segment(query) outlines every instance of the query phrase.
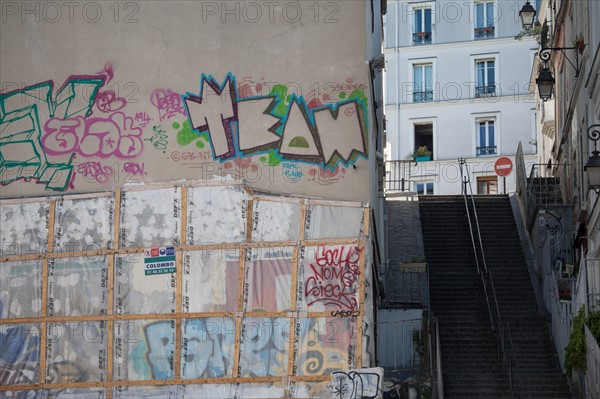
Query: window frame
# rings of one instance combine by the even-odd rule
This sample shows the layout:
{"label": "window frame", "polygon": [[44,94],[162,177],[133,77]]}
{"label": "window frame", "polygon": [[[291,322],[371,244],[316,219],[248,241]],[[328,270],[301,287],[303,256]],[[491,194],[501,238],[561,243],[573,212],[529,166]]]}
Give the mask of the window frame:
{"label": "window frame", "polygon": [[[491,39],[497,37],[497,26],[498,14],[499,12],[497,2],[494,0],[475,0],[472,7],[473,17],[473,35],[474,40]],[[481,15],[483,16],[481,21],[479,17],[480,14],[478,9],[480,6],[482,10]],[[489,16],[490,8],[493,14],[491,18]]]}
{"label": "window frame", "polygon": [[[499,53],[489,53],[487,54],[483,54],[471,55],[471,75],[473,86],[472,98],[476,99],[481,98],[498,97],[500,94],[498,89],[500,85],[499,84],[500,69],[499,66]],[[485,75],[485,86],[480,86],[478,79],[478,63],[486,62]],[[487,62],[494,61],[494,73],[493,77],[494,81],[493,85],[488,84],[490,83]]]}
{"label": "window frame", "polygon": [[[434,66],[433,62],[415,62],[411,64],[411,74],[413,86],[412,95],[412,103],[420,103],[433,102],[434,96]],[[423,86],[424,90],[415,91],[417,84],[415,80],[415,73],[417,68],[421,68],[421,80],[419,83],[419,87]],[[430,66],[431,72],[431,87],[427,88],[427,77],[426,68]],[[418,96],[420,96],[420,100],[417,101]]]}
{"label": "window frame", "polygon": [[[419,45],[430,44],[434,42],[434,34],[433,30],[435,23],[434,19],[435,13],[435,1],[424,2],[409,4],[409,15],[412,15],[411,22],[412,45]],[[417,12],[429,10],[429,31],[425,30],[417,31]],[[420,25],[422,29],[427,28],[426,24],[427,20],[426,16],[426,12],[422,12],[420,20]],[[420,34],[425,33],[424,36]]]}
{"label": "window frame", "polygon": [[[477,142],[476,151],[476,156],[479,157],[484,156],[497,155],[497,142],[496,138],[497,136],[496,132],[497,128],[496,119],[494,118],[482,118],[477,120],[476,121]],[[482,143],[482,123],[484,127],[483,137],[486,139]],[[490,126],[492,127],[490,132]],[[491,136],[492,140],[489,140]]]}
{"label": "window frame", "polygon": [[[493,157],[497,157],[502,154],[501,137],[501,125],[500,112],[488,112],[484,113],[480,113],[472,114],[472,121],[471,125],[473,142],[473,156],[477,158]],[[490,146],[488,142],[489,138],[489,132],[486,132],[486,147],[495,147],[494,153],[480,153],[481,142],[480,139],[480,132],[479,127],[481,122],[485,122],[487,121],[494,121],[494,145]]]}
{"label": "window frame", "polygon": [[[435,195],[435,185],[433,181],[418,181],[420,182],[415,182],[415,184],[414,188],[417,195]],[[419,186],[423,186],[423,191],[421,194],[419,191]],[[429,192],[429,187],[431,187],[431,192]]]}

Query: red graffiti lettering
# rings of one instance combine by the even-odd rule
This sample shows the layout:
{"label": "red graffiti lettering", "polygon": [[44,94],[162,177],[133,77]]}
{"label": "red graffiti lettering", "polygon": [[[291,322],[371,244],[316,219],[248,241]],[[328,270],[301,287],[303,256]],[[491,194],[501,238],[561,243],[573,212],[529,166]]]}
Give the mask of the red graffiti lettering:
{"label": "red graffiti lettering", "polygon": [[358,247],[339,246],[337,247],[320,247],[317,249],[314,262],[310,264],[310,268],[312,275],[306,280],[305,295],[308,301],[308,306],[320,302],[327,306],[332,306],[336,308],[345,308],[350,310],[354,310],[358,307],[357,295],[360,272],[359,262],[360,258],[360,251]]}

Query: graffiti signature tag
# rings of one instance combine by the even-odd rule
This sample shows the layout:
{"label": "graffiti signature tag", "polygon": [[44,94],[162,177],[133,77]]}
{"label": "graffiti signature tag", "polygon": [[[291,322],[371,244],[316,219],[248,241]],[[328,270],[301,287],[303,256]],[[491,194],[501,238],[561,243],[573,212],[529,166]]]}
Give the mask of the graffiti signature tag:
{"label": "graffiti signature tag", "polygon": [[112,155],[121,158],[130,158],[138,156],[143,151],[142,129],[133,125],[133,119],[120,112],[115,112],[107,118],[98,117],[85,119],[80,116],[65,119],[55,118],[49,119],[44,128],[45,133],[41,140],[42,145],[47,155],[61,155],[76,152],[86,157],[95,157],[106,158]]}
{"label": "graffiti signature tag", "polygon": [[313,274],[306,280],[305,295],[308,299],[308,306],[319,302],[339,308],[344,308],[353,311],[357,309],[358,304],[356,296],[358,288],[358,279],[360,275],[359,261],[360,257],[360,250],[356,247],[341,246],[337,247],[318,247],[314,263],[309,264]]}

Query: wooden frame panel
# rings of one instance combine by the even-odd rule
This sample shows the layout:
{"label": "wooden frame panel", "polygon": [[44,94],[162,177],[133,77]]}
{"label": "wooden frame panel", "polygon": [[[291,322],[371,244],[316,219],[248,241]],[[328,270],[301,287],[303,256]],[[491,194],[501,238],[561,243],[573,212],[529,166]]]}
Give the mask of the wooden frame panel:
{"label": "wooden frame panel", "polygon": [[[40,384],[0,385],[0,391],[36,389],[105,388],[107,398],[112,399],[112,387],[175,385],[180,384],[217,384],[274,382],[283,383],[330,381],[329,375],[317,376],[297,376],[294,371],[296,359],[295,348],[295,328],[298,318],[335,317],[334,312],[298,312],[297,299],[299,248],[304,247],[341,245],[359,245],[361,252],[359,264],[360,275],[364,277],[365,263],[365,236],[369,235],[370,209],[365,207],[362,236],[350,239],[305,240],[305,228],[307,207],[311,205],[325,205],[364,208],[365,204],[317,200],[304,200],[296,198],[273,198],[262,195],[256,197],[248,187],[242,186],[251,197],[247,204],[246,215],[246,242],[196,245],[187,245],[187,187],[197,187],[194,183],[188,184],[184,183],[180,185],[166,184],[130,187],[123,191],[150,190],[160,188],[180,187],[182,191],[179,216],[180,228],[180,243],[175,246],[177,267],[175,292],[176,298],[175,313],[151,314],[114,314],[115,255],[143,253],[144,248],[120,248],[120,224],[122,200],[121,189],[117,188],[112,196],[112,213],[113,243],[111,249],[71,252],[54,251],[55,199],[41,198],[37,202],[50,202],[47,253],[3,257],[0,262],[42,260],[42,305],[40,317],[1,319],[0,324],[37,323],[40,327]],[[106,381],[58,383],[46,383],[46,357],[47,323],[105,321],[107,325]],[[175,351],[173,365],[173,378],[168,380],[146,380],[114,381],[114,321],[162,320],[175,319]],[[100,256],[108,257],[107,314],[83,316],[48,316],[46,308],[48,301],[48,262],[54,259],[69,257]],[[184,313],[182,306],[182,263],[184,251],[197,250],[239,250],[239,256],[237,312],[206,312]],[[235,319],[234,363],[232,367],[232,378],[209,378],[181,379],[181,333],[182,319],[225,317]],[[291,247],[293,252],[290,300],[290,310],[282,312],[267,312],[243,311],[244,281],[247,254],[254,248]],[[242,322],[244,317],[288,318],[290,323],[290,338],[288,348],[288,376],[256,377],[239,377]],[[253,207],[256,200],[297,204],[301,206],[299,225],[299,240],[295,242],[252,242],[253,218]],[[362,277],[359,284],[359,312],[353,312],[357,325],[355,362],[357,367],[362,367],[362,344],[365,284]],[[72,196],[68,198],[89,198],[112,195],[109,193]],[[8,201],[2,200],[0,204],[20,203],[16,200]],[[223,186],[231,184],[214,184],[214,186]]]}

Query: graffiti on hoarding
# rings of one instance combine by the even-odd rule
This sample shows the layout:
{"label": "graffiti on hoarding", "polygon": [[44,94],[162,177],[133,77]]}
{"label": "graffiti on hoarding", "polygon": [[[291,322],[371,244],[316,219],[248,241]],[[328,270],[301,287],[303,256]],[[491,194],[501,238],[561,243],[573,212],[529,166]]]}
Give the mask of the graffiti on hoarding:
{"label": "graffiti on hoarding", "polygon": [[353,311],[357,310],[358,304],[357,296],[360,271],[359,263],[361,250],[354,246],[333,246],[331,247],[318,247],[314,259],[309,266],[309,276],[306,280],[305,295],[309,307],[320,302],[325,306]]}
{"label": "graffiti on hoarding", "polygon": [[331,374],[334,396],[335,399],[372,399],[381,398],[382,394],[382,375],[376,371],[381,370],[382,374],[382,369],[363,369],[347,371],[336,371]]}
{"label": "graffiti on hoarding", "polygon": [[246,157],[275,150],[282,159],[312,163],[328,168],[333,168],[339,163],[346,165],[353,164],[361,157],[367,158],[366,122],[367,118],[365,101],[358,99],[352,99],[321,107],[309,109],[303,97],[292,93],[288,99],[281,98],[277,93],[264,96],[242,98],[238,96],[234,76],[229,72],[221,85],[211,76],[202,75],[199,95],[188,93],[183,97],[192,128],[198,133],[207,133],[213,154],[214,160],[225,161],[232,158]]}

